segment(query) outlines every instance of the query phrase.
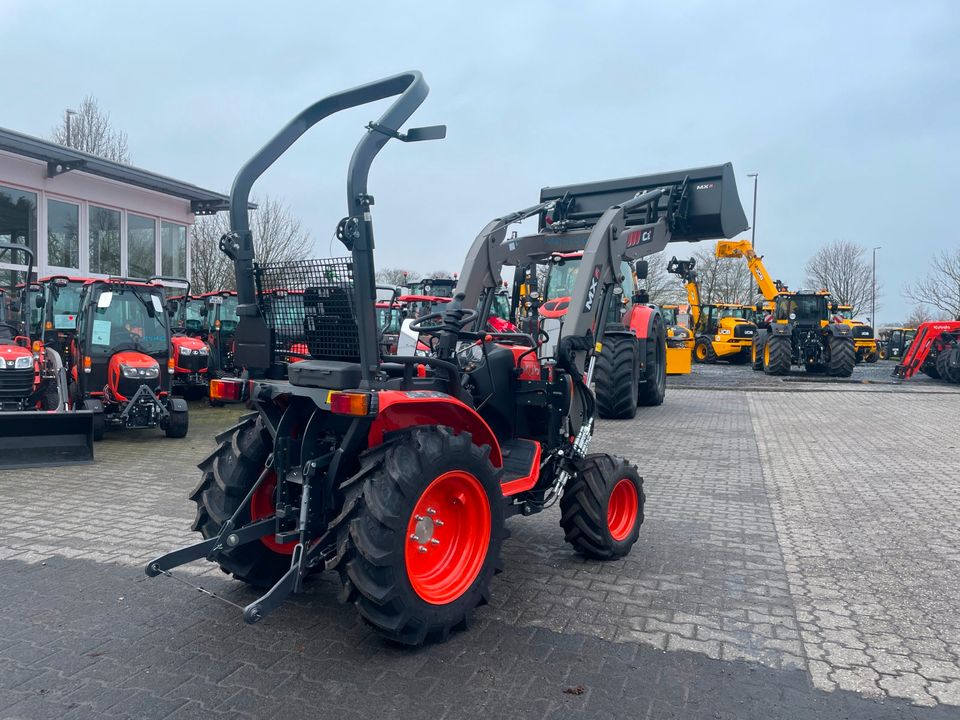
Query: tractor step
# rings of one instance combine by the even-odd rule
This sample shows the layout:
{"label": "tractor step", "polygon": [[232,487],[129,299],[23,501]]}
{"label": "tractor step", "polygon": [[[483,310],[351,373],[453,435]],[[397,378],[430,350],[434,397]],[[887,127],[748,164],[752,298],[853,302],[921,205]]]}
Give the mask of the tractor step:
{"label": "tractor step", "polygon": [[501,452],[503,459],[503,476],[501,482],[501,488],[505,496],[510,496],[529,489],[535,485],[539,477],[541,453],[541,445],[533,440],[518,438],[511,438],[501,444]]}
{"label": "tractor step", "polygon": [[93,440],[93,412],[87,410],[70,412],[21,411],[13,412],[0,412],[0,468],[19,468],[53,466],[93,462],[94,457]]}

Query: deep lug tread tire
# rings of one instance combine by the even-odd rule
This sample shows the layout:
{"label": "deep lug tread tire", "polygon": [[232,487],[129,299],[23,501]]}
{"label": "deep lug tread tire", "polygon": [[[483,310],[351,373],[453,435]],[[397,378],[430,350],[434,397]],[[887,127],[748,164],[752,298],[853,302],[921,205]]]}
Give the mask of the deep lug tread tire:
{"label": "deep lug tread tire", "polygon": [[767,341],[767,333],[764,331],[758,331],[754,337],[752,343],[751,360],[751,364],[754,371],[761,371],[764,369],[763,360],[764,347]]}
{"label": "deep lug tread tire", "polygon": [[[609,560],[620,558],[628,554],[637,540],[644,517],[644,505],[643,480],[636,467],[621,458],[606,454],[591,454],[576,462],[577,470],[560,501],[561,513],[560,523],[565,533],[565,539],[579,553],[592,559]],[[630,479],[635,487],[639,503],[638,512],[635,524],[627,536],[619,541],[613,538],[607,520],[608,503],[615,484],[624,477]]]}
{"label": "deep lug tread tire", "polygon": [[952,345],[946,347],[938,353],[935,363],[935,367],[940,379],[953,383],[960,383],[960,368],[950,368],[951,354],[960,353],[960,346]]}
{"label": "deep lug tread tire", "polygon": [[644,381],[640,386],[637,393],[637,401],[640,406],[649,407],[661,405],[664,401],[666,390],[666,330],[661,318],[657,316],[653,320],[648,338],[645,344],[646,350],[644,373]]}
{"label": "deep lug tread tire", "polygon": [[[470,434],[440,426],[414,428],[397,434],[387,443],[367,452],[362,461],[364,469],[344,486],[345,506],[352,508],[339,523],[337,568],[344,586],[342,597],[353,602],[362,618],[388,639],[413,646],[446,640],[453,631],[465,628],[473,609],[488,602],[492,577],[502,569],[501,548],[507,533],[504,523],[504,503],[500,482],[502,471],[490,464],[488,447],[474,445]],[[434,479],[453,470],[461,470],[473,475],[481,485],[489,503],[491,528],[489,544],[477,577],[457,598],[444,604],[429,604],[416,593],[408,576],[405,555],[408,522],[421,495]]]}
{"label": "deep lug tread tire", "polygon": [[772,335],[767,338],[764,350],[764,372],[769,375],[788,375],[790,371],[792,358],[792,341],[790,335]]}
{"label": "deep lug tread tire", "polygon": [[713,347],[713,343],[708,336],[701,336],[697,338],[694,349],[694,360],[699,363],[710,364],[716,363],[717,357]]}
{"label": "deep lug tread tire", "polygon": [[829,351],[829,361],[826,368],[828,375],[832,377],[851,377],[856,364],[856,353],[853,338],[830,336],[827,340]]}
{"label": "deep lug tread tire", "polygon": [[[219,534],[221,526],[230,518],[257,480],[265,465],[269,451],[266,433],[258,416],[249,415],[228,432],[216,450],[198,465],[203,474],[201,481],[190,497],[197,505],[196,515],[192,528],[208,539]],[[258,540],[233,548],[224,549],[217,555],[222,571],[235,575],[237,579],[257,587],[270,587],[290,568],[290,556],[274,552]],[[240,524],[250,522],[249,507],[239,517]]]}
{"label": "deep lug tread tire", "polygon": [[638,404],[639,365],[638,344],[634,337],[623,335],[611,335],[604,338],[601,351],[596,357],[594,373],[594,384],[596,395],[597,411],[600,417],[606,419],[633,419],[636,415]]}

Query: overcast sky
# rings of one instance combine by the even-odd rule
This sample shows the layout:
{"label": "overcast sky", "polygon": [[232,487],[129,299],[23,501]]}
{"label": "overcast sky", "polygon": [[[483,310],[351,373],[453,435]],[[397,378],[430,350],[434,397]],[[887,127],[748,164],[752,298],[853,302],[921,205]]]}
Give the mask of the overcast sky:
{"label": "overcast sky", "polygon": [[[748,172],[760,172],[756,243],[773,275],[798,288],[805,260],[822,244],[840,238],[878,247],[878,276],[885,288],[879,321],[895,321],[909,313],[900,288],[926,271],[932,252],[959,245],[954,171],[960,164],[960,3],[954,2],[552,2],[265,2],[63,3],[38,0],[0,0],[0,35],[5,67],[0,79],[0,126],[47,137],[64,110],[92,92],[128,137],[134,165],[225,192],[241,164],[296,112],[328,93],[407,69],[420,69],[432,91],[413,124],[448,124],[445,142],[388,145],[372,170],[378,266],[458,270],[470,240],[490,218],[537,202],[539,187],[732,162],[746,213],[751,216],[752,187]],[[376,110],[364,107],[319,125],[264,176],[254,191],[282,197],[304,219],[320,254],[327,255],[332,232],[345,210],[345,170],[352,148]],[[680,244],[679,256],[696,248]]]}

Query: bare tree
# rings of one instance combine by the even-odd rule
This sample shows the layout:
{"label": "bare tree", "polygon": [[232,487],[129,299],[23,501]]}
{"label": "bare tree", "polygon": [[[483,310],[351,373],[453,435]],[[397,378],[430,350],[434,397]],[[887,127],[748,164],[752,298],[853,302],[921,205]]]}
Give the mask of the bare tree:
{"label": "bare tree", "polygon": [[903,292],[908,299],[926,306],[935,308],[949,319],[960,319],[960,249],[946,250],[937,253],[931,263],[931,269],[926,276],[915,283],[905,287]]}
{"label": "bare tree", "polygon": [[[816,289],[828,289],[835,300],[840,304],[851,305],[854,316],[873,307],[873,284],[872,267],[866,256],[868,250],[855,242],[844,240],[836,240],[820,248],[806,264],[806,283]],[[878,300],[882,289],[878,283],[876,290]],[[878,301],[875,306],[881,307]]]}
{"label": "bare tree", "polygon": [[661,252],[645,258],[648,262],[648,272],[646,280],[641,280],[639,285],[647,290],[651,303],[660,305],[669,304],[678,304],[686,302],[686,293],[676,275],[672,275],[666,271],[667,260]]}
{"label": "bare tree", "polygon": [[397,286],[403,286],[410,282],[416,282],[420,277],[418,272],[401,268],[385,268],[377,271],[377,281],[382,284]]}
{"label": "bare tree", "polygon": [[922,323],[931,321],[935,319],[933,315],[928,308],[921,304],[917,304],[913,309],[911,314],[904,323],[903,327],[917,327]]}
{"label": "bare tree", "polygon": [[[302,222],[293,216],[288,207],[281,201],[265,196],[262,201],[254,197],[258,209],[251,211],[251,227],[257,261],[263,263],[292,262],[305,259],[309,254],[311,245],[308,233],[302,229]],[[229,231],[229,223],[226,213],[198,217],[194,225],[191,242],[192,272],[191,280],[193,291],[199,293],[222,289],[234,289],[235,278],[232,264],[219,248],[219,241],[223,234]]]}
{"label": "bare tree", "polygon": [[[741,259],[716,257],[714,244],[699,250],[692,255],[696,262],[695,269],[698,279],[701,303],[705,305],[721,303],[750,304],[754,302],[755,290],[753,278],[745,262]],[[677,279],[677,287],[682,287],[682,281]]]}
{"label": "bare tree", "polygon": [[424,277],[429,278],[435,278],[440,279],[444,278],[448,279],[452,279],[453,276],[452,273],[446,270],[436,270],[424,274]]}
{"label": "bare tree", "polygon": [[91,94],[86,96],[80,105],[80,109],[68,119],[67,114],[52,131],[52,140],[61,145],[117,162],[129,164],[130,158],[126,133],[116,129],[111,124],[109,114],[101,110],[95,97]]}

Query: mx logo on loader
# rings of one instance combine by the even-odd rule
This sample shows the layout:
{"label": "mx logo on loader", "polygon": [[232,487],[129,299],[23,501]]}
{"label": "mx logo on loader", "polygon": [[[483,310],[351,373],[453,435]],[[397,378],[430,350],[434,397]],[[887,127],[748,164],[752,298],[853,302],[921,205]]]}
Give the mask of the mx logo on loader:
{"label": "mx logo on loader", "polygon": [[597,290],[599,286],[601,276],[602,266],[598,264],[594,268],[591,278],[586,300],[584,306],[584,313],[591,312],[596,295]]}

